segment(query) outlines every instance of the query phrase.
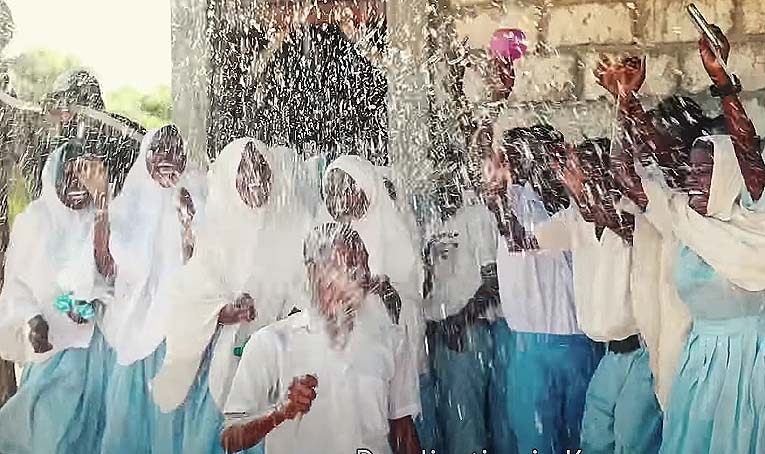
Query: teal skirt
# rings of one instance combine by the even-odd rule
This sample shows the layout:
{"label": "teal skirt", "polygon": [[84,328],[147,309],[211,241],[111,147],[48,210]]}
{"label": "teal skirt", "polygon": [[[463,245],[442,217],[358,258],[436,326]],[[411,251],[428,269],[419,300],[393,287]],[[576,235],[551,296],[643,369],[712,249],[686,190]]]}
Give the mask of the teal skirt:
{"label": "teal skirt", "polygon": [[73,348],[60,352],[44,362],[28,366],[23,377],[23,383],[18,392],[0,410],[0,454],[56,454],[99,453],[105,422],[104,397],[109,374],[114,364],[114,359],[100,332],[96,327],[88,349]]}
{"label": "teal skirt", "polygon": [[[184,415],[184,423],[182,449],[183,454],[225,454],[220,441],[224,423],[224,416],[216,404],[209,390],[209,380],[210,350],[209,348],[201,365],[197,377],[182,408]],[[257,446],[243,452],[247,454],[261,454],[265,452],[263,442]]]}
{"label": "teal skirt", "polygon": [[165,415],[153,401],[149,388],[149,383],[159,371],[165,355],[165,345],[163,342],[151,356],[127,366],[115,365],[110,376],[106,396],[106,425],[104,431],[101,454],[181,454],[181,438],[183,434],[183,412],[177,410]]}
{"label": "teal skirt", "polygon": [[678,365],[678,372],[673,385],[665,418],[661,454],[731,453],[742,454],[756,454],[765,452],[765,333],[763,320],[757,317],[749,317],[718,321],[700,320],[695,321]]}

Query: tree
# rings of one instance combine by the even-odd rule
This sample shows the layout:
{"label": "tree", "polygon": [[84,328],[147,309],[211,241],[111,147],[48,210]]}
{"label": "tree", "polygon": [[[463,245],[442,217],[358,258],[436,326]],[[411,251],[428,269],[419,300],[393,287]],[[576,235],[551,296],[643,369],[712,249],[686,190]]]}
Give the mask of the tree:
{"label": "tree", "polygon": [[171,122],[172,100],[170,88],[166,86],[161,86],[149,93],[143,93],[133,88],[128,87],[108,93],[105,99],[107,109],[111,112],[123,115],[139,123],[146,128],[155,128]]}
{"label": "tree", "polygon": [[72,56],[66,55],[47,49],[37,49],[23,53],[9,62],[9,66],[12,79],[12,84],[19,98],[32,102],[39,103],[45,94],[50,91],[57,77],[64,72],[74,68],[81,67],[79,60]]}

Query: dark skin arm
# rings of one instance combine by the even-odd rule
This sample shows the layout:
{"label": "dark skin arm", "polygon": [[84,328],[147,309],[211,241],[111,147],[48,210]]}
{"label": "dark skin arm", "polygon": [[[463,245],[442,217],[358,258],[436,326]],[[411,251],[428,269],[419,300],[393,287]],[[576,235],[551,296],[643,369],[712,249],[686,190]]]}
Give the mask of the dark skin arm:
{"label": "dark skin arm", "polygon": [[496,219],[499,231],[507,243],[510,252],[516,252],[539,249],[538,242],[525,228],[519,221],[515,215],[506,191],[493,196],[491,200],[487,200],[489,207]]}
{"label": "dark skin arm", "polygon": [[103,277],[110,278],[115,274],[115,263],[109,249],[110,233],[110,228],[108,208],[109,204],[106,168],[102,162],[94,160],[84,160],[78,163],[79,178],[90,194],[96,209],[94,235],[93,241],[96,266],[97,270]]}
{"label": "dark skin arm", "polygon": [[665,172],[670,172],[667,176],[668,184],[677,187],[683,180],[683,176],[676,173],[684,155],[688,152],[680,139],[665,133],[656,128],[651,117],[643,108],[638,98],[637,94],[644,83],[646,78],[646,69],[645,58],[629,57],[624,58],[619,61],[612,61],[609,57],[603,56],[599,65],[594,72],[597,82],[607,90],[618,101],[618,121],[625,133],[625,141],[635,145],[641,153],[640,158],[653,157]]}
{"label": "dark skin arm", "polygon": [[390,441],[394,454],[421,454],[422,451],[416,430],[411,415],[406,417],[394,420],[390,420]]}
{"label": "dark skin arm", "polygon": [[[739,97],[735,94],[723,97],[721,101],[727,128],[732,138],[738,162],[748,190],[753,199],[757,200],[761,197],[765,184],[765,164],[759,150],[754,126],[747,114]],[[729,86],[732,82],[721,65],[717,60],[710,44],[704,36],[699,41],[699,48],[702,61],[707,72],[712,82],[718,87]],[[712,29],[723,45],[721,54],[726,63],[730,52],[730,43],[717,25],[711,25]]]}
{"label": "dark skin arm", "polygon": [[242,425],[235,425],[225,429],[221,437],[221,443],[225,452],[230,453],[246,450],[258,444],[272,431],[287,420],[291,420],[309,412],[313,401],[316,397],[316,389],[318,382],[315,376],[307,375],[294,380],[289,389],[287,403],[282,407],[263,417]]}
{"label": "dark skin arm", "polygon": [[185,264],[193,255],[195,244],[195,236],[192,228],[192,224],[196,211],[192,197],[186,188],[181,188],[178,212],[179,219],[182,231],[182,247],[184,262]]}
{"label": "dark skin arm", "polygon": [[49,325],[42,315],[37,315],[28,322],[29,328],[30,326],[29,340],[33,348],[34,352],[40,354],[45,353],[53,349],[53,347],[49,341],[48,332],[49,334]]}
{"label": "dark skin arm", "polygon": [[430,339],[437,335],[443,336],[446,340],[448,347],[452,350],[458,352],[463,351],[465,339],[464,334],[467,327],[473,324],[492,307],[496,307],[500,304],[496,264],[492,263],[481,267],[482,283],[476,291],[474,295],[460,312],[448,317],[440,322],[428,322],[427,337]]}

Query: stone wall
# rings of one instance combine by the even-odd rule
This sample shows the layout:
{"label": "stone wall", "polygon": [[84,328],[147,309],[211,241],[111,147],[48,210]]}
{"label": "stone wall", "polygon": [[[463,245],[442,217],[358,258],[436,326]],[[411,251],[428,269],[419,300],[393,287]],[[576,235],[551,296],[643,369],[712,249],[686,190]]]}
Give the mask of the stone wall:
{"label": "stone wall", "polygon": [[[574,141],[583,135],[592,136],[608,135],[614,116],[614,104],[595,82],[592,72],[599,53],[614,55],[629,52],[648,55],[648,78],[643,91],[648,106],[665,95],[678,93],[691,95],[712,111],[718,108],[717,100],[708,97],[709,80],[699,58],[697,41],[699,36],[685,10],[686,0],[450,0],[450,8],[457,18],[456,31],[461,38],[467,38],[472,48],[485,48],[493,31],[501,26],[522,28],[529,36],[531,53],[519,62],[517,87],[501,120],[501,127],[531,124],[541,119],[547,119]],[[742,97],[761,135],[765,134],[765,0],[694,0],[709,21],[719,24],[733,44],[729,67],[740,77],[745,90]]]}

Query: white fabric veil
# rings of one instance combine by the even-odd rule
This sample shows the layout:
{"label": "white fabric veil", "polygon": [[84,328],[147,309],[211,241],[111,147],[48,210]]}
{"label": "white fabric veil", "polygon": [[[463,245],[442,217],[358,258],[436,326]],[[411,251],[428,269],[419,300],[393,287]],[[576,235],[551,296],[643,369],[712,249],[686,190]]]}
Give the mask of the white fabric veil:
{"label": "white fabric veil", "polygon": [[164,338],[158,320],[165,316],[167,300],[156,297],[161,284],[172,277],[183,266],[182,231],[178,213],[182,187],[190,193],[197,213],[195,219],[202,215],[206,195],[204,189],[204,174],[198,170],[187,168],[176,186],[172,188],[164,188],[154,181],[147,169],[146,158],[153,138],[160,130],[156,129],[147,133],[142,141],[139,155],[129,172],[123,190],[110,207],[111,232],[110,249],[116,264],[115,297],[105,312],[103,322],[104,337],[115,350],[118,364],[129,365],[152,354]]}
{"label": "white fabric veil", "polygon": [[[423,371],[426,358],[425,353],[420,275],[422,271],[418,261],[419,253],[412,238],[417,233],[412,231],[404,214],[400,212],[389,196],[380,171],[370,162],[358,156],[346,155],[337,158],[328,166],[324,175],[324,188],[326,188],[331,170],[338,169],[348,174],[364,192],[368,200],[369,206],[363,218],[352,222],[351,226],[358,232],[366,247],[369,254],[369,265],[372,275],[387,275],[401,297],[402,303],[400,322],[405,328],[407,337],[419,368]],[[324,215],[327,221],[331,218],[325,206]]]}
{"label": "white fabric veil", "polygon": [[[97,275],[93,243],[94,221],[94,210],[92,206],[79,210],[73,210],[63,205],[56,192],[56,179],[62,165],[63,145],[49,156],[42,174],[42,192],[40,197],[31,203],[16,219],[11,235],[6,260],[6,276],[0,300],[0,355],[6,359],[21,363],[43,361],[56,353],[69,348],[85,348],[89,345],[94,326],[92,322],[80,325],[74,323],[65,315],[54,308],[54,299],[65,293],[72,292],[72,298],[80,300],[107,299],[103,282]],[[36,315],[42,315],[50,325],[49,338],[54,350],[44,354],[35,354],[28,340],[27,322]]]}
{"label": "white fabric veil", "polygon": [[381,175],[372,163],[358,156],[345,155],[337,158],[328,166],[324,175],[324,187],[326,188],[329,175],[333,169],[340,169],[349,175],[364,192],[369,202],[368,210],[362,219],[352,222],[352,226],[360,235],[369,253],[369,261],[370,269],[373,274],[385,274],[395,283],[409,282],[415,269],[417,253],[413,250],[410,231],[406,223],[388,194]]}
{"label": "white fabric veil", "polygon": [[[167,351],[162,369],[152,383],[153,397],[163,411],[171,411],[182,403],[194,381],[206,350],[214,338],[210,370],[210,390],[217,405],[223,408],[238,361],[232,350],[257,328],[264,326],[287,314],[293,307],[305,308],[308,300],[305,272],[302,255],[302,242],[311,227],[311,220],[298,194],[300,181],[295,180],[297,157],[293,150],[285,148],[269,148],[254,139],[245,138],[236,140],[225,147],[208,174],[209,192],[206,217],[197,237],[197,250],[187,265],[165,289],[173,311],[165,320]],[[242,155],[248,143],[254,143],[271,167],[272,175],[271,195],[265,207],[253,209],[245,205],[236,187],[236,178]],[[226,305],[234,302],[242,293],[249,293],[255,301],[257,316],[254,323],[219,327],[217,321],[220,310]]]}
{"label": "white fabric veil", "polygon": [[698,140],[712,143],[714,148],[714,163],[707,215],[702,216],[688,206],[688,198],[686,194],[669,193],[660,183],[650,179],[643,185],[650,200],[646,214],[662,233],[670,228],[679,241],[694,251],[719,273],[736,285],[748,291],[758,291],[765,290],[765,233],[765,214],[752,211],[741,206],[740,197],[745,188],[731,138],[727,135],[706,137]]}
{"label": "white fabric veil", "polygon": [[640,171],[644,188],[649,198],[649,204],[644,217],[637,216],[634,243],[632,286],[635,316],[650,353],[650,360],[655,379],[659,402],[666,407],[679,360],[691,322],[690,313],[679,297],[674,280],[675,259],[680,243],[690,247],[717,271],[735,284],[747,290],[754,291],[765,289],[765,266],[761,258],[765,251],[765,215],[747,210],[739,204],[744,184],[730,136],[711,136],[698,139],[714,144],[714,163],[707,216],[703,216],[688,207],[688,195],[669,191],[657,169],[644,169]]}

